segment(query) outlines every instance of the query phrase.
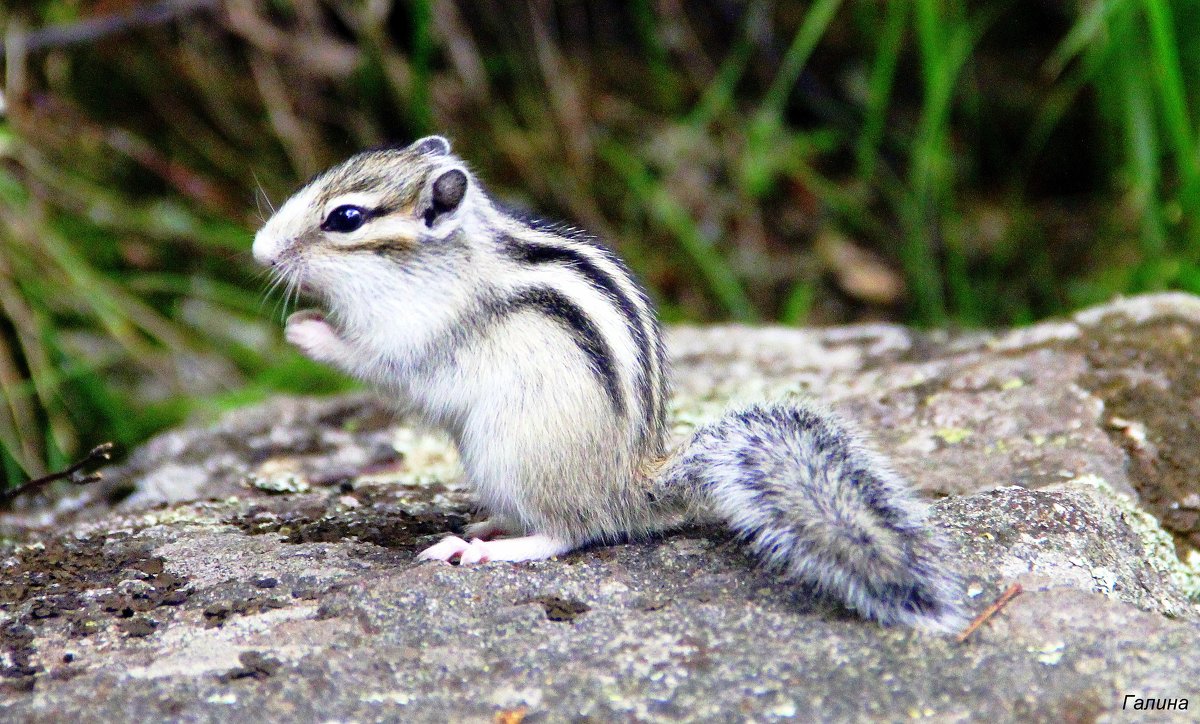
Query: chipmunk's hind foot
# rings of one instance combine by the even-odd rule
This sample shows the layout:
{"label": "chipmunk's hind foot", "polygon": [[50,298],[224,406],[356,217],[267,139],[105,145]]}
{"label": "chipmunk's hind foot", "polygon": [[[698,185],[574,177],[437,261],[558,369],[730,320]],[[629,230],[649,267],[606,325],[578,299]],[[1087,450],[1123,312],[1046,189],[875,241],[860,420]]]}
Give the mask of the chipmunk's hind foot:
{"label": "chipmunk's hind foot", "polygon": [[550,558],[567,552],[572,549],[573,545],[564,541],[544,535],[527,536],[487,541],[476,538],[468,542],[456,536],[449,536],[417,555],[419,560],[437,560],[448,562],[456,558],[464,565],[496,561],[518,562]]}

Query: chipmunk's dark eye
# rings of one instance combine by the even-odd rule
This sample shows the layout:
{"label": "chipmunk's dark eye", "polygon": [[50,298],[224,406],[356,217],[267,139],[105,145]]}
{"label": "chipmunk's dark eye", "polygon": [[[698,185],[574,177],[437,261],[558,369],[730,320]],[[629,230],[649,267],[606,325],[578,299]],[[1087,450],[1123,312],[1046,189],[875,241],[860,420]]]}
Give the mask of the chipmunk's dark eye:
{"label": "chipmunk's dark eye", "polygon": [[331,211],[321,225],[321,229],[329,232],[346,233],[354,231],[361,227],[367,220],[367,211],[361,207],[350,205],[342,205]]}

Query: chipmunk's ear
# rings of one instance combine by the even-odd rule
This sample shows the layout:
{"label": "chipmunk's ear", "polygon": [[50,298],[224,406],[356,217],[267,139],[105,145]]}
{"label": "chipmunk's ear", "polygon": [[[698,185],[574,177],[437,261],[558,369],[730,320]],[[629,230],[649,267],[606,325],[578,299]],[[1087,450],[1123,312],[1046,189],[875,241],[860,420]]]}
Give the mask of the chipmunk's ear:
{"label": "chipmunk's ear", "polygon": [[432,183],[430,198],[432,203],[425,213],[424,218],[427,227],[431,227],[438,218],[457,209],[465,196],[469,182],[466,173],[460,169],[454,168],[440,173]]}
{"label": "chipmunk's ear", "polygon": [[445,137],[435,135],[426,137],[419,139],[411,144],[410,148],[420,154],[427,155],[441,156],[448,155],[451,151],[450,143]]}

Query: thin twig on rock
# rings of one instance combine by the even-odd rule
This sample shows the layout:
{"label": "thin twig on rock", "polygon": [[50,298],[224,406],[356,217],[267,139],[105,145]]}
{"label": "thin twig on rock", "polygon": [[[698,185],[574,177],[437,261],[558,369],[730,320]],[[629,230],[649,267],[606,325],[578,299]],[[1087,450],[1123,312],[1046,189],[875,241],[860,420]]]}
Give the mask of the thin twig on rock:
{"label": "thin twig on rock", "polygon": [[0,504],[6,504],[23,494],[39,489],[57,480],[68,479],[75,485],[85,485],[100,481],[103,476],[98,472],[85,473],[84,469],[111,459],[113,450],[115,446],[112,442],[107,442],[93,448],[84,458],[64,469],[29,481],[9,490],[0,493]]}
{"label": "thin twig on rock", "polygon": [[1023,591],[1022,587],[1019,583],[1015,583],[1010,586],[986,609],[975,618],[957,638],[957,643],[962,643],[973,633],[997,613],[1015,597]]}

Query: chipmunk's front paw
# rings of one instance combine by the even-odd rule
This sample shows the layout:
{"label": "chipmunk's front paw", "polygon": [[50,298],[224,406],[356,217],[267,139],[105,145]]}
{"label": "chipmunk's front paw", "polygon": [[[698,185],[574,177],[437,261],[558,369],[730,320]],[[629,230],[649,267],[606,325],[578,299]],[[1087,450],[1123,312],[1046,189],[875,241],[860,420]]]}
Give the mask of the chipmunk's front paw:
{"label": "chipmunk's front paw", "polygon": [[338,361],[342,356],[344,345],[334,329],[329,325],[320,311],[311,309],[298,311],[288,317],[285,327],[285,339],[300,350],[305,356],[315,361],[327,363]]}

